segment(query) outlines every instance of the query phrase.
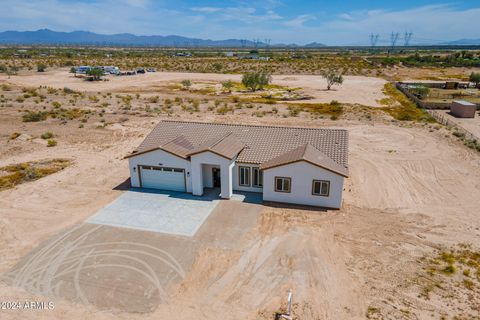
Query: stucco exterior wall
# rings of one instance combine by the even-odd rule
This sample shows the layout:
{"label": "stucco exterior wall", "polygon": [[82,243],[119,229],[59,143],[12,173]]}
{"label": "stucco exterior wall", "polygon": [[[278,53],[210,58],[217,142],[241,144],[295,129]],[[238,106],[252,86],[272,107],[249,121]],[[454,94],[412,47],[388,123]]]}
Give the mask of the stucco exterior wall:
{"label": "stucco exterior wall", "polygon": [[146,165],[177,168],[185,169],[186,185],[186,192],[192,192],[191,173],[191,165],[189,161],[173,155],[162,150],[153,151],[135,156],[128,159],[130,172],[131,182],[132,187],[140,187],[140,183],[138,173],[138,165]]}
{"label": "stucco exterior wall", "polygon": [[[264,173],[263,201],[271,201],[333,208],[341,208],[344,177],[313,165],[303,161],[265,170]],[[330,192],[328,197],[312,195],[312,184],[313,180],[326,180],[330,181]],[[275,177],[291,177],[291,193],[275,192]]]}
{"label": "stucco exterior wall", "polygon": [[[255,165],[243,163],[235,163],[234,167],[233,168],[233,190],[243,191],[250,192],[257,192],[261,193],[264,189],[260,187],[255,187],[249,186],[251,187],[241,186],[239,184],[239,166],[243,166],[250,167],[250,177],[252,173],[252,167],[260,167],[257,165]],[[252,183],[252,179],[251,178],[250,182]]]}
{"label": "stucco exterior wall", "polygon": [[220,167],[221,183],[221,198],[230,198],[232,195],[232,170],[235,163],[235,159],[231,160],[225,158],[211,152],[204,152],[191,156],[192,182],[192,191],[194,195],[203,195],[204,181],[203,175],[204,171],[202,169],[204,165],[215,165]]}

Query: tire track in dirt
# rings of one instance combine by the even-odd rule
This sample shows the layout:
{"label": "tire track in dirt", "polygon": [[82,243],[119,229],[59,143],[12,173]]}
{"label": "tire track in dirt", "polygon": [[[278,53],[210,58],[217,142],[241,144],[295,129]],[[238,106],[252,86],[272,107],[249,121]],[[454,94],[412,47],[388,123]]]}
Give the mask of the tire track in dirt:
{"label": "tire track in dirt", "polygon": [[[101,225],[80,224],[54,238],[28,256],[18,265],[0,278],[3,282],[16,287],[20,287],[31,293],[62,299],[66,298],[87,305],[92,304],[105,308],[118,308],[123,311],[134,312],[146,312],[153,311],[158,304],[168,299],[166,287],[171,281],[184,279],[186,273],[181,264],[168,252],[150,244],[136,241],[109,241],[110,239],[96,239],[106,227]],[[144,304],[132,306],[131,299]],[[118,299],[125,303],[114,304]],[[108,298],[102,300],[103,295]]]}

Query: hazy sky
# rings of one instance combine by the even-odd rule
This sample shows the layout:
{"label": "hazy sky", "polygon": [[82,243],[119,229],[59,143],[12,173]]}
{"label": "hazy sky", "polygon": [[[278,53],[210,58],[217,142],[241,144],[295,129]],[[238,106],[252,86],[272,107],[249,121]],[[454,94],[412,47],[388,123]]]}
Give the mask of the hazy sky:
{"label": "hazy sky", "polygon": [[307,1],[265,0],[255,1],[131,0],[85,0],[81,1],[65,0],[0,0],[0,30],[34,30],[46,28],[58,31],[84,30],[99,33],[131,33],[139,35],[167,35],[171,34],[217,40],[230,38],[249,39],[257,38],[262,40],[270,38],[273,43],[294,43],[303,44],[316,41],[332,45],[366,44],[370,33],[380,34],[380,44],[386,44],[389,40],[391,32],[399,32],[402,38],[405,31],[414,32],[412,43],[439,42],[464,38],[480,38],[480,33],[477,21],[480,17],[480,0],[439,2],[440,1],[420,0],[382,1],[378,0],[364,1],[347,0],[327,1]]}

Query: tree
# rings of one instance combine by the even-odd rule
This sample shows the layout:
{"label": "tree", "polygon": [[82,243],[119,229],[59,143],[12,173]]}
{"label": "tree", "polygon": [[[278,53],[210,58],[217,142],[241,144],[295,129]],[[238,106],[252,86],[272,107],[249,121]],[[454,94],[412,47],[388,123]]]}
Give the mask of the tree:
{"label": "tree", "polygon": [[221,82],[223,89],[227,90],[230,94],[232,88],[233,88],[234,85],[232,81],[230,80],[226,80]]}
{"label": "tree", "polygon": [[322,77],[326,79],[327,83],[327,90],[330,90],[332,85],[340,85],[342,84],[344,80],[342,75],[337,73],[333,71],[327,71],[329,72],[324,72],[322,75]]}
{"label": "tree", "polygon": [[271,81],[271,75],[265,72],[261,71],[256,71],[258,72],[254,72],[248,73],[243,75],[242,80],[243,85],[247,88],[253,91],[259,90],[263,89],[263,86],[268,85]]}
{"label": "tree", "polygon": [[188,89],[192,84],[190,80],[186,79],[187,80],[182,80],[181,83],[184,88]]}
{"label": "tree", "polygon": [[71,73],[73,73],[76,78],[76,74],[77,70],[75,67],[71,67],[70,72]]}
{"label": "tree", "polygon": [[101,78],[104,74],[103,70],[99,68],[91,68],[86,71],[86,74],[91,77],[91,80],[96,81],[100,80]]}
{"label": "tree", "polygon": [[37,64],[37,72],[45,72],[45,71],[47,67],[45,64],[41,63]]}
{"label": "tree", "polygon": [[480,87],[480,73],[478,73],[472,72],[469,78],[469,81],[474,83],[476,87]]}

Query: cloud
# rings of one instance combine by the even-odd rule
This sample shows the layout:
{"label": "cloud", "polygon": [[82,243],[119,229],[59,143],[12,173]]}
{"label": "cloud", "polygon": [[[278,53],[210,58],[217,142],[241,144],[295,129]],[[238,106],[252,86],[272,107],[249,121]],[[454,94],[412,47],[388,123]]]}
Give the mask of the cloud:
{"label": "cloud", "polygon": [[413,38],[413,43],[438,42],[446,41],[459,38],[474,37],[478,38],[478,30],[469,26],[480,17],[480,8],[464,9],[458,9],[450,5],[430,5],[410,9],[394,11],[390,10],[371,10],[351,12],[344,14],[341,19],[331,21],[325,23],[321,26],[322,34],[335,34],[338,43],[344,44],[349,43],[356,44],[354,39],[364,39],[363,43],[368,44],[367,36],[371,33],[376,33],[380,34],[381,44],[388,44],[390,32],[400,32],[411,31],[414,33]]}
{"label": "cloud", "polygon": [[309,14],[305,14],[303,15],[297,16],[296,18],[283,22],[284,25],[287,26],[296,28],[301,27],[303,27],[305,22],[312,20],[314,20],[317,18],[313,15]]}
{"label": "cloud", "polygon": [[243,6],[241,7],[195,7],[191,8],[192,11],[204,13],[211,14],[214,21],[238,21],[249,24],[282,19],[282,17],[272,10],[267,10],[263,13],[258,13],[258,10],[253,7]]}
{"label": "cloud", "polygon": [[207,13],[214,13],[218,12],[222,10],[222,8],[214,7],[194,7],[190,9],[193,11]]}
{"label": "cloud", "polygon": [[202,6],[200,0],[194,5],[185,8],[180,5],[169,1],[135,0],[85,0],[81,1],[65,0],[1,0],[3,10],[0,10],[0,30],[32,30],[47,28],[59,31],[85,30],[100,33],[123,33],[168,35],[173,34],[195,37],[219,39],[232,38],[271,38],[273,43],[306,43],[315,41],[335,45],[369,44],[368,34],[373,33],[380,34],[380,44],[388,44],[391,32],[413,31],[412,43],[438,42],[466,38],[478,38],[478,28],[471,27],[480,15],[480,4],[475,8],[466,9],[448,5],[437,5],[423,6],[400,10],[390,10],[383,8],[375,8],[368,10],[349,11],[334,15],[315,11],[315,16],[307,11],[295,15],[289,12],[289,7],[295,5],[297,10],[302,10],[302,5],[272,0],[251,1],[235,0],[235,6]]}

